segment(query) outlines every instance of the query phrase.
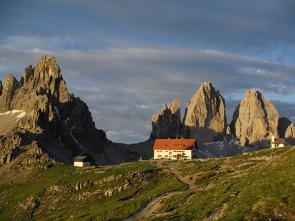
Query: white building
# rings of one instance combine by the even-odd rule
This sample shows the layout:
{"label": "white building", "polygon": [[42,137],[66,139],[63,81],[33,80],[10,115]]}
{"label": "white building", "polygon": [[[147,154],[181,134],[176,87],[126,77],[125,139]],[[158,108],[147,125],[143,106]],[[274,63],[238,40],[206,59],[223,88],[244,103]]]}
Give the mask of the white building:
{"label": "white building", "polygon": [[74,166],[77,167],[83,167],[90,166],[91,164],[89,158],[86,156],[78,156],[74,158]]}
{"label": "white building", "polygon": [[197,149],[197,144],[195,139],[156,139],[154,145],[153,150],[154,148],[154,159],[170,159],[174,160],[181,159],[192,159],[196,157]]}
{"label": "white building", "polygon": [[274,135],[272,135],[271,138],[271,148],[284,147],[285,147],[285,139],[281,138],[277,138],[276,140]]}

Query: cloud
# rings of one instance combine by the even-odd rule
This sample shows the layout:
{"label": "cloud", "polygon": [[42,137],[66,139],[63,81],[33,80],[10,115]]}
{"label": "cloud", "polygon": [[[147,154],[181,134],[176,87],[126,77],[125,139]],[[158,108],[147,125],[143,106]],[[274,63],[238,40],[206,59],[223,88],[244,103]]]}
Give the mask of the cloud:
{"label": "cloud", "polygon": [[115,141],[138,141],[148,137],[151,129],[150,118],[154,113],[160,111],[163,103],[168,103],[174,97],[180,97],[183,110],[194,92],[203,81],[212,81],[225,97],[228,110],[229,120],[235,107],[246,89],[254,87],[262,91],[268,99],[274,100],[282,114],[294,119],[293,103],[295,99],[294,79],[295,73],[295,53],[294,38],[295,2],[291,0],[247,0],[222,0],[216,1],[194,0],[161,0],[130,0],[120,1],[114,0],[86,1],[74,0],[53,0],[49,1],[29,0],[24,1],[12,0],[2,0],[0,10],[0,79],[4,79],[7,73],[11,72],[20,77],[26,65],[35,63],[42,54],[48,53],[56,56],[69,89],[86,101],[90,108],[98,128],[104,128]]}
{"label": "cloud", "polygon": [[[69,40],[67,44],[60,47],[81,48],[86,48],[104,47],[106,39],[126,38],[132,41],[170,46],[180,45],[187,47],[207,48],[235,53],[252,55],[254,54],[276,60],[288,62],[295,62],[283,55],[290,54],[294,59],[294,44],[295,34],[293,22],[295,18],[294,8],[295,4],[293,0],[262,0],[258,1],[252,0],[245,1],[239,0],[221,0],[214,2],[199,0],[192,1],[188,0],[179,1],[175,0],[165,0],[161,1],[149,0],[127,0],[123,2],[112,0],[93,1],[65,0],[40,1],[36,0],[28,0],[24,2],[13,0],[2,0],[0,11],[0,39],[8,36],[23,35],[39,35],[53,37],[63,37]],[[73,44],[69,41],[73,37],[81,39]]]}
{"label": "cloud", "polygon": [[[45,53],[51,53],[56,56],[64,77],[70,90],[87,102],[91,111],[97,127],[106,130],[107,134],[116,141],[132,142],[147,139],[151,130],[150,119],[153,114],[160,111],[164,103],[168,103],[175,97],[180,97],[183,111],[190,98],[201,83],[205,81],[212,81],[225,97],[228,110],[228,116],[230,120],[234,109],[242,97],[245,90],[254,87],[262,91],[268,99],[277,100],[275,104],[279,104],[279,111],[294,120],[292,105],[295,101],[294,90],[294,79],[295,70],[294,66],[247,56],[242,56],[209,49],[196,49],[180,47],[146,46],[133,46],[122,48],[113,47],[93,50],[63,50],[25,49],[16,47],[20,38],[15,38],[17,43],[0,45],[0,57],[2,65],[0,71],[0,76],[3,80],[7,72],[13,72],[19,77],[27,64],[35,64],[38,58]],[[59,44],[60,40],[53,40],[54,44]]]}

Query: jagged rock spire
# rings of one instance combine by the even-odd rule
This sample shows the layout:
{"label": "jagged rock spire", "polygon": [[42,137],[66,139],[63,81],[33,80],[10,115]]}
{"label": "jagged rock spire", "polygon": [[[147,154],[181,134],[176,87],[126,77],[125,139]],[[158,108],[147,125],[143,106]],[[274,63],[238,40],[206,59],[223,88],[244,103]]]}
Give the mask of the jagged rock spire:
{"label": "jagged rock spire", "polygon": [[177,138],[181,136],[181,132],[180,105],[180,101],[178,98],[174,98],[171,103],[167,105],[165,104],[163,107],[161,112],[156,114],[152,116],[152,130],[151,137],[154,138]]}
{"label": "jagged rock spire", "polygon": [[233,119],[231,123],[231,129],[234,136],[239,141],[241,145],[250,145],[269,146],[269,140],[273,134],[276,138],[278,135],[277,131],[279,115],[274,105],[270,101],[266,100],[262,94],[257,89],[251,89],[246,91],[243,99],[236,109],[233,115]]}
{"label": "jagged rock spire", "polygon": [[14,75],[10,73],[6,78],[4,82],[3,89],[1,90],[2,92],[2,94],[0,98],[0,111],[6,111],[10,109],[10,104],[12,100],[15,90],[20,87],[20,83],[18,81],[14,76]]}
{"label": "jagged rock spire", "polygon": [[207,142],[214,141],[222,139],[225,135],[227,126],[227,122],[225,108],[225,102],[219,91],[216,91],[212,83],[210,82],[203,83],[190,100],[185,112],[183,123],[183,137],[196,138],[200,142]]}
{"label": "jagged rock spire", "polygon": [[20,81],[21,85],[25,85],[24,84],[29,82],[33,80],[34,78],[33,73],[34,75],[34,70],[32,66],[33,65],[28,65],[25,69],[25,70],[22,77]]}
{"label": "jagged rock spire", "polygon": [[[8,131],[5,130],[5,133],[13,134],[23,142],[23,138],[17,132],[18,130],[24,133],[25,144],[31,144],[36,138],[38,147],[58,159],[64,162],[71,162],[73,156],[79,153],[89,153],[96,161],[100,153],[103,152],[106,141],[106,136],[104,132],[96,129],[91,115],[86,104],[81,100],[68,92],[65,81],[63,79],[60,69],[53,56],[45,55],[40,58],[35,68],[30,65],[26,68],[21,79],[21,83],[18,82],[14,76],[10,74],[5,80],[0,98],[0,112],[4,112],[8,110],[20,110],[25,115],[20,119],[16,119],[17,123],[15,127]],[[0,147],[7,145],[0,142]],[[5,154],[0,149],[0,155]],[[11,141],[10,137],[6,143]],[[0,122],[0,127],[4,125]]]}
{"label": "jagged rock spire", "polygon": [[60,68],[57,63],[56,60],[56,58],[50,55],[45,55],[41,57],[35,67],[34,72],[34,77],[35,81],[40,83],[43,82],[48,82],[48,81],[50,77],[55,78],[60,78],[61,76],[60,72]]}
{"label": "jagged rock spire", "polygon": [[279,135],[281,138],[285,138],[287,140],[288,144],[293,145],[295,144],[295,127],[291,121],[287,118],[286,117],[282,117],[279,119],[278,126],[278,131]]}

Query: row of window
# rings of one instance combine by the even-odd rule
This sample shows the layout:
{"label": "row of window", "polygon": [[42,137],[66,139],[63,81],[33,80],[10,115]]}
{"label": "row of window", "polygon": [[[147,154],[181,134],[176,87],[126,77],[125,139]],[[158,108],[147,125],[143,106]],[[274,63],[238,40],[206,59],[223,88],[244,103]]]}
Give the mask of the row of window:
{"label": "row of window", "polygon": [[[174,152],[178,152],[183,153],[186,151],[184,150],[172,150],[172,151]],[[165,150],[156,150],[156,152],[167,152],[171,151],[171,150],[167,150],[163,151]]]}
{"label": "row of window", "polygon": [[[173,155],[172,158],[175,158],[176,160],[178,156],[179,158],[183,157],[187,158],[189,156],[184,156],[180,155],[176,156],[178,155]],[[171,158],[171,155],[170,157],[168,155],[162,156],[163,155],[158,155],[157,158],[167,158]]]}

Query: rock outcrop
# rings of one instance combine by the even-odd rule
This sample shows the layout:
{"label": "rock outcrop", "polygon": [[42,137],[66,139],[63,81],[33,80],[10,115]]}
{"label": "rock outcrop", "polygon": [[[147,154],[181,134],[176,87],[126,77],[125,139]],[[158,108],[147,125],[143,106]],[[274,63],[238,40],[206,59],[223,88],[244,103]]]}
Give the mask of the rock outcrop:
{"label": "rock outcrop", "polygon": [[181,136],[181,121],[180,104],[180,100],[176,97],[171,103],[167,105],[165,104],[161,112],[156,114],[152,116],[152,129],[151,138],[177,138]]}
{"label": "rock outcrop", "polygon": [[242,145],[248,145],[269,146],[269,142],[271,135],[278,136],[277,130],[278,126],[279,115],[274,105],[270,101],[266,100],[260,92],[255,89],[251,89],[246,92],[244,98],[235,110],[231,124],[232,133],[237,141]]}
{"label": "rock outcrop", "polygon": [[[54,57],[47,55],[41,57],[35,68],[30,65],[26,68],[19,83],[11,73],[6,78],[0,98],[0,112],[7,112],[11,118],[12,115],[8,111],[20,111],[26,115],[17,119],[17,126],[10,131],[4,130],[6,134],[0,134],[4,138],[4,142],[0,142],[0,155],[7,153],[9,160],[3,158],[2,163],[10,161],[20,155],[11,153],[16,150],[21,150],[20,153],[25,152],[29,146],[33,143],[45,153],[54,159],[70,163],[75,155],[83,153],[91,155],[95,162],[104,150],[104,146],[107,141],[104,131],[96,129],[90,113],[86,104],[74,95],[69,93],[59,67]],[[10,147],[9,143],[15,144]],[[6,120],[3,116],[1,120]]]}
{"label": "rock outcrop", "polygon": [[295,127],[291,121],[287,118],[283,117],[279,119],[278,128],[278,130],[280,138],[285,138],[288,144],[293,145],[295,144]]}
{"label": "rock outcrop", "polygon": [[196,92],[191,99],[186,109],[184,118],[183,123],[183,137],[190,138],[196,138],[200,142],[208,142],[220,140],[224,138],[226,131],[227,125],[227,121],[225,109],[225,102],[219,91],[216,91],[213,85],[209,82],[204,82],[201,86]]}
{"label": "rock outcrop", "polygon": [[4,84],[1,95],[0,100],[0,110],[1,112],[6,111],[10,109],[10,104],[14,95],[15,91],[20,87],[20,84],[15,77],[11,74],[9,74],[6,78],[4,82]]}

